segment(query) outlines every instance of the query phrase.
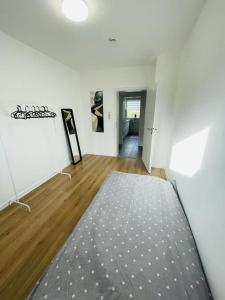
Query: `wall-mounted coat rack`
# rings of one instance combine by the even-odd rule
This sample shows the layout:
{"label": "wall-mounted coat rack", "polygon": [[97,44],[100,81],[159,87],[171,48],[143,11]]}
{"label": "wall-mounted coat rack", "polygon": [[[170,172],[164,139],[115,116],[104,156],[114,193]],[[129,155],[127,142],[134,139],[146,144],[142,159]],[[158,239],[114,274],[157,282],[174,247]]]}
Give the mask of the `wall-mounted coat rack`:
{"label": "wall-mounted coat rack", "polygon": [[25,108],[23,111],[20,105],[17,105],[17,109],[15,112],[11,113],[11,117],[15,119],[23,119],[25,120],[33,118],[54,118],[56,117],[56,113],[49,111],[48,107],[46,106],[40,106],[42,107],[37,106],[33,106],[30,108],[29,106],[25,106]]}

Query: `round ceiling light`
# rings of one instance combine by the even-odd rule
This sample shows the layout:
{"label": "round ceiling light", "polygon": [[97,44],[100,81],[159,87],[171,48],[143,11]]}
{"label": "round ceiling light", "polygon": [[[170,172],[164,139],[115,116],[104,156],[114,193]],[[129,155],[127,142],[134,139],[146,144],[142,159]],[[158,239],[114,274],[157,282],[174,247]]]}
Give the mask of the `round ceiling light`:
{"label": "round ceiling light", "polygon": [[72,21],[79,22],[86,20],[88,17],[88,8],[86,3],[82,0],[63,0],[62,3],[62,9],[63,13],[68,19]]}

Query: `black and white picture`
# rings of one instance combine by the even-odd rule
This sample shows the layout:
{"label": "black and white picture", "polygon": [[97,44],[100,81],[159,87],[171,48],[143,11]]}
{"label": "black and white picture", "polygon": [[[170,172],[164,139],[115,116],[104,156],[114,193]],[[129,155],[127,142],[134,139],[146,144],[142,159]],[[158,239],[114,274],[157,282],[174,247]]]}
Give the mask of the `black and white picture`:
{"label": "black and white picture", "polygon": [[92,131],[95,132],[104,132],[104,120],[103,101],[103,91],[96,91],[90,93],[91,108],[92,124]]}
{"label": "black and white picture", "polygon": [[72,109],[61,109],[62,115],[65,131],[67,137],[68,145],[72,160],[72,162],[74,165],[81,161],[82,159],[78,136],[76,128],[75,121]]}

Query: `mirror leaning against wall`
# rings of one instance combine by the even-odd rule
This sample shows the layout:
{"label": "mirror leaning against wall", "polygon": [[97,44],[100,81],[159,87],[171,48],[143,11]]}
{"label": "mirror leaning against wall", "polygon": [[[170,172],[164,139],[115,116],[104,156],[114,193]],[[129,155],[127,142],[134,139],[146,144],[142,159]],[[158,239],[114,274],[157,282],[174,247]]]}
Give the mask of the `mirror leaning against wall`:
{"label": "mirror leaning against wall", "polygon": [[75,165],[81,161],[83,159],[82,158],[79,141],[74,118],[73,111],[72,109],[66,109],[68,108],[64,109],[61,109],[62,117],[65,131],[67,139],[69,149],[71,156],[72,163]]}

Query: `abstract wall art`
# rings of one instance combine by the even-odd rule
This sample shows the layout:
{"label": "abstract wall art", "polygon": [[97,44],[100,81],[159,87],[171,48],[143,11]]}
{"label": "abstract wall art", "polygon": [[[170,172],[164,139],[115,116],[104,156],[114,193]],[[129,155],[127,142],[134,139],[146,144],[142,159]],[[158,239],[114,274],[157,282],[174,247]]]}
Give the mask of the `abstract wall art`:
{"label": "abstract wall art", "polygon": [[95,132],[104,132],[104,119],[103,100],[103,91],[95,91],[90,93],[91,110],[92,126],[92,131]]}

